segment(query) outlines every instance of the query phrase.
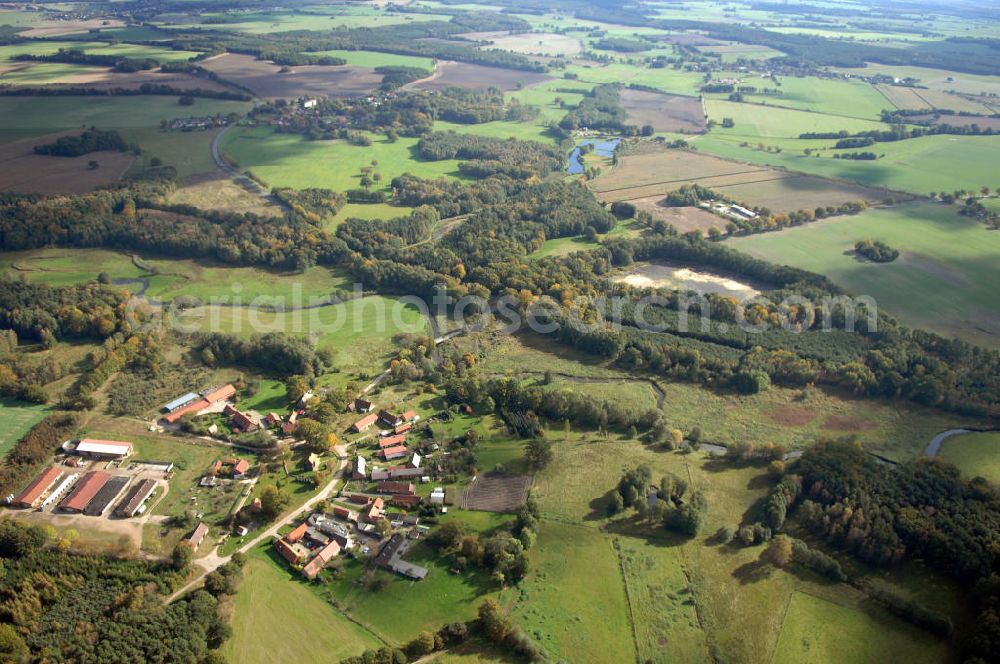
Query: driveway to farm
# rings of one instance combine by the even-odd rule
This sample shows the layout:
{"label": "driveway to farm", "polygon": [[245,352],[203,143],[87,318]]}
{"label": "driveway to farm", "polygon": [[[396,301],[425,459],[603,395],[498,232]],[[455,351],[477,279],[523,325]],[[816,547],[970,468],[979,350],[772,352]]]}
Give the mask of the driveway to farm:
{"label": "driveway to farm", "polygon": [[287,210],[288,206],[281,200],[273,196],[255,181],[242,173],[223,158],[220,149],[221,139],[237,124],[233,123],[227,126],[215,134],[211,143],[211,154],[218,168],[234,179],[238,184],[259,195],[265,199]]}
{"label": "driveway to farm", "polygon": [[[193,565],[202,568],[201,572],[192,580],[168,597],[164,602],[169,603],[181,597],[201,584],[206,576],[220,567],[231,559],[231,555],[227,556],[219,556],[216,548],[204,557],[193,561]],[[294,521],[294,517],[302,511],[302,507],[297,507],[290,510],[271,526],[238,549],[239,553],[245,553],[265,540],[273,538],[283,526],[289,525]],[[310,500],[313,502],[327,499],[337,489],[337,485],[341,481],[344,469],[349,464],[345,458],[340,464],[333,478],[319,493]]]}

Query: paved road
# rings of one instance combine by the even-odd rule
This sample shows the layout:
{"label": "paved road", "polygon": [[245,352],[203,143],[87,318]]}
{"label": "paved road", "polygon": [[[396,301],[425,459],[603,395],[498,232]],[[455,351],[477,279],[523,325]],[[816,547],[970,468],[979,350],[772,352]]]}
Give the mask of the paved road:
{"label": "paved road", "polygon": [[[204,557],[193,561],[193,565],[202,569],[196,577],[174,593],[165,599],[167,603],[172,602],[199,586],[207,575],[220,567],[231,559],[231,555],[227,556],[218,556],[217,547]],[[262,542],[273,538],[283,526],[292,524],[296,516],[302,511],[302,507],[296,507],[277,520],[274,524],[262,532],[238,549],[238,552],[245,553]],[[326,499],[335,491],[349,462],[342,460],[334,477],[320,492],[310,499],[310,503]]]}

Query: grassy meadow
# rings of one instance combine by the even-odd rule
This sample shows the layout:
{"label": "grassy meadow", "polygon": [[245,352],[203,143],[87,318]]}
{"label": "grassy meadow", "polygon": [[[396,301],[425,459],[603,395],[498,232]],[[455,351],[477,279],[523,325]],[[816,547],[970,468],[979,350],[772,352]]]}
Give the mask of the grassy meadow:
{"label": "grassy meadow", "polygon": [[[872,209],[853,217],[842,217],[766,234],[735,238],[727,242],[736,248],[764,259],[805,269],[825,275],[854,294],[872,296],[879,306],[906,324],[992,347],[1000,347],[1000,296],[992,286],[998,276],[994,257],[1000,249],[1000,236],[979,223],[956,214],[958,207],[916,202],[887,209]],[[852,254],[854,243],[866,239],[880,240],[900,251],[900,257],[891,263],[878,264],[860,260]]]}
{"label": "grassy meadow", "polygon": [[308,589],[293,573],[284,568],[269,555],[270,547],[268,543],[251,551],[243,573],[243,578],[234,602],[232,623],[233,635],[225,644],[223,652],[231,661],[249,664],[269,664],[278,658],[290,661],[334,661],[383,645],[373,635],[348,620],[333,607]]}
{"label": "grassy meadow", "polygon": [[1000,485],[1000,433],[996,432],[988,433],[973,433],[953,436],[946,439],[942,445],[939,456],[946,461],[956,466],[966,478],[982,477],[995,484]]}
{"label": "grassy meadow", "polygon": [[0,457],[4,457],[22,437],[38,422],[45,417],[47,409],[45,405],[32,404],[9,398],[0,398],[0,420],[3,424],[0,428]]}
{"label": "grassy meadow", "polygon": [[[242,113],[250,108],[250,103],[199,98],[191,107],[178,106],[176,98],[157,96],[104,97],[61,97],[0,97],[0,115],[6,119],[0,131],[0,140],[6,141],[92,125],[108,129],[158,128],[161,120],[198,115],[227,114],[231,112]],[[175,140],[178,134],[170,133],[171,140]]]}
{"label": "grassy meadow", "polygon": [[[1000,147],[1000,136],[967,136],[945,135],[929,136],[892,143],[879,143],[872,149],[884,157],[871,161],[845,160],[831,158],[833,141],[780,138],[781,135],[798,137],[799,131],[782,132],[780,121],[768,129],[771,133],[758,133],[741,129],[738,120],[736,127],[696,138],[695,145],[699,150],[737,161],[781,167],[810,174],[923,195],[935,192],[971,189],[977,190],[984,185],[995,186],[990,175],[995,165],[997,151]],[[780,153],[757,150],[758,143],[782,149]],[[839,131],[841,123],[831,122],[820,131]],[[806,148],[823,150],[819,156],[807,156],[802,153]],[[759,107],[765,112],[774,112],[773,108]]]}
{"label": "grassy meadow", "polygon": [[900,620],[863,607],[845,605],[802,592],[795,592],[789,602],[777,647],[771,663],[778,664],[824,663],[834,661],[848,661],[859,664],[876,664],[889,661],[906,661],[914,664],[949,661],[945,645],[933,637]]}

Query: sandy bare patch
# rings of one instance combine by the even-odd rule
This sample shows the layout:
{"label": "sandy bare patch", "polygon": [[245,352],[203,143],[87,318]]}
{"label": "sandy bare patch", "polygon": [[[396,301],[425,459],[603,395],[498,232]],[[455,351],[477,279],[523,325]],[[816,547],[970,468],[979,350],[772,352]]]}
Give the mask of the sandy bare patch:
{"label": "sandy bare patch", "polygon": [[[21,193],[58,194],[74,194],[83,193],[119,180],[135,159],[131,153],[101,151],[77,157],[65,157],[38,155],[33,152],[34,145],[49,143],[62,136],[75,134],[79,131],[69,131],[11,142],[0,146],[0,191]],[[93,169],[89,167],[90,161],[96,161],[100,167]]]}
{"label": "sandy bare patch", "polygon": [[656,131],[686,133],[704,132],[705,126],[704,110],[700,98],[631,89],[622,89],[621,94],[622,105],[628,113],[628,122],[637,126],[651,125]]}
{"label": "sandy bare patch", "polygon": [[823,428],[830,430],[854,432],[859,431],[871,430],[877,427],[876,423],[866,419],[844,415],[828,415],[823,424]]}
{"label": "sandy bare patch", "polygon": [[582,52],[583,48],[579,39],[555,33],[510,33],[502,31],[499,32],[479,32],[465,33],[458,36],[471,40],[488,42],[482,49],[498,49],[528,55],[563,56],[575,56]]}
{"label": "sandy bare patch", "polygon": [[612,278],[616,282],[639,288],[667,288],[704,293],[715,293],[734,296],[741,300],[748,299],[758,295],[760,291],[745,283],[726,277],[685,267],[681,267],[660,263],[650,263],[646,264],[638,264],[630,269],[628,273]]}
{"label": "sandy bare patch", "polygon": [[316,65],[298,66],[282,74],[281,67],[271,62],[256,60],[253,56],[227,53],[223,55],[203,60],[202,65],[226,80],[252,90],[257,96],[268,99],[287,98],[296,98],[301,96],[348,97],[362,96],[370,92],[380,84],[382,76],[370,68],[354,66],[322,66]]}
{"label": "sandy bare patch", "polygon": [[264,216],[280,216],[281,210],[279,206],[265,199],[257,193],[246,189],[222,174],[206,174],[186,178],[170,198],[171,203],[186,204],[209,210],[221,210],[242,213],[248,212]]}
{"label": "sandy bare patch", "polygon": [[433,75],[405,86],[420,89],[440,89],[448,87],[459,87],[475,89],[494,87],[508,91],[527,87],[553,78],[545,74],[512,70],[451,61],[440,61]]}
{"label": "sandy bare patch", "polygon": [[816,413],[811,409],[789,405],[785,405],[776,408],[767,413],[768,418],[773,422],[782,426],[797,427],[806,425],[816,417]]}

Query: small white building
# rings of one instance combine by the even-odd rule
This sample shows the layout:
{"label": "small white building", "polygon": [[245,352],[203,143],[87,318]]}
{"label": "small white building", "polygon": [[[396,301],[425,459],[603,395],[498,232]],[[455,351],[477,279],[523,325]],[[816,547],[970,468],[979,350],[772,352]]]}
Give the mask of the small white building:
{"label": "small white building", "polygon": [[436,487],[431,493],[429,498],[431,505],[443,505],[445,498],[445,492],[443,487]]}
{"label": "small white building", "polygon": [[302,107],[305,109],[316,108],[318,101],[315,99],[307,99],[302,102]]}

